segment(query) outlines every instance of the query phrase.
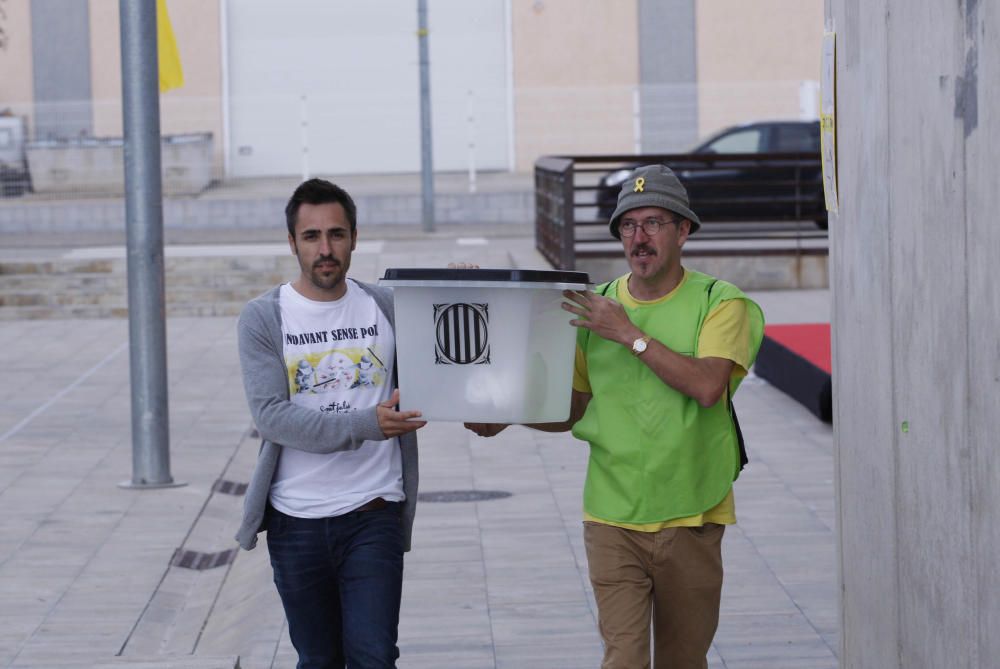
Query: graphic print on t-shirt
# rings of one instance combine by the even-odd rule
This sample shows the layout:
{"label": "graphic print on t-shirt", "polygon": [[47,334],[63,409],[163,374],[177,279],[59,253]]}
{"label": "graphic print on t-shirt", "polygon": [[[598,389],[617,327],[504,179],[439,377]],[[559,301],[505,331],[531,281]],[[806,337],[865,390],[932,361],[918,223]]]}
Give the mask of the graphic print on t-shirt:
{"label": "graphic print on t-shirt", "polygon": [[387,371],[383,359],[375,350],[376,346],[329,349],[300,355],[289,355],[286,359],[290,382],[289,390],[293,396],[304,393],[316,395],[364,387],[368,388],[385,386]]}
{"label": "graphic print on t-shirt", "polygon": [[290,399],[293,403],[327,413],[343,414],[370,407],[388,398],[391,394],[392,361],[394,356],[394,340],[391,326],[370,297],[351,283],[344,297],[336,302],[316,302],[305,299],[288,286],[282,288],[282,338]]}

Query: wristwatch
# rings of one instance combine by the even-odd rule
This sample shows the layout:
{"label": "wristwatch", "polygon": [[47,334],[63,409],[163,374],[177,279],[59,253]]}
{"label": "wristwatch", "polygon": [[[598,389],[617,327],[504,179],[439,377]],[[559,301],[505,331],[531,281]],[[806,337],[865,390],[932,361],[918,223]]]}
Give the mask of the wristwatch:
{"label": "wristwatch", "polygon": [[634,340],[631,347],[632,353],[637,357],[647,350],[647,345],[651,338],[648,336],[643,336]]}

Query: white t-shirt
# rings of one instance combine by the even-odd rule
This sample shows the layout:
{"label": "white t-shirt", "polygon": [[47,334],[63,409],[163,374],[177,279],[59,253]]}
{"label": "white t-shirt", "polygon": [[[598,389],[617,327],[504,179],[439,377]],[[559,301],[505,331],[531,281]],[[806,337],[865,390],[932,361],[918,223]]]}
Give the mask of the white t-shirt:
{"label": "white t-shirt", "polygon": [[[301,295],[289,284],[281,285],[279,299],[282,324],[283,349],[292,403],[323,412],[346,413],[373,406],[391,397],[395,346],[392,327],[371,296],[349,279],[346,293],[341,299],[331,302],[313,301]],[[277,469],[270,490],[270,502],[279,511],[296,517],[319,518],[344,514],[379,496],[390,501],[403,501],[401,454],[397,437],[381,441],[366,441],[359,449],[325,454],[311,453],[288,447],[282,448]]]}

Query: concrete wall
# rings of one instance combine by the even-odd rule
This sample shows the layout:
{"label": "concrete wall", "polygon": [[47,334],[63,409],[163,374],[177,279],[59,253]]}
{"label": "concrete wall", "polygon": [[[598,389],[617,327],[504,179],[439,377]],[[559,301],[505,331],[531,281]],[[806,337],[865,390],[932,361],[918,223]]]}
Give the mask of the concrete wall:
{"label": "concrete wall", "polygon": [[3,6],[5,17],[0,19],[0,25],[5,33],[6,47],[0,50],[0,111],[9,107],[14,114],[29,117],[29,128],[33,119],[33,111],[31,103],[33,99],[31,26],[31,4],[24,2],[6,2]]}
{"label": "concrete wall", "polygon": [[642,153],[667,152],[682,152],[693,146],[699,138],[698,111],[695,14],[695,0],[639,0],[639,18],[641,149]]}
{"label": "concrete wall", "polygon": [[638,81],[637,0],[512,0],[513,66],[516,170],[529,170],[540,155],[554,154],[631,152],[635,143],[633,92]]}
{"label": "concrete wall", "polygon": [[837,114],[840,214],[831,218],[835,407],[842,600],[842,667],[917,669],[994,667],[1000,654],[1000,569],[1000,459],[998,453],[1000,378],[1000,291],[996,291],[994,263],[1000,248],[1000,229],[994,220],[1000,208],[1000,171],[994,159],[1000,148],[1000,44],[1000,6],[997,2],[914,0],[827,0],[827,14],[837,30]]}
{"label": "concrete wall", "polygon": [[[221,176],[223,150],[221,29],[219,0],[167,0],[167,6],[177,43],[185,79],[184,87],[160,93],[161,129],[162,134],[179,134],[193,132],[211,132],[213,136],[214,165],[217,176]],[[122,136],[120,37],[118,0],[89,0],[91,45],[94,135],[98,137]]]}
{"label": "concrete wall", "polygon": [[729,125],[757,120],[800,118],[799,89],[802,81],[819,80],[821,38],[823,30],[823,4],[818,0],[701,0],[696,4],[699,124],[702,137]]}

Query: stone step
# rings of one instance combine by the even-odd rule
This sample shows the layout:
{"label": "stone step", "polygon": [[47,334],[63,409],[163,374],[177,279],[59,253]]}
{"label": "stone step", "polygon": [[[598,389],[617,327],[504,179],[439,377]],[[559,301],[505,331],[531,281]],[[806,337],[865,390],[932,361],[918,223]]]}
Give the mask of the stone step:
{"label": "stone step", "polygon": [[[127,318],[128,310],[123,299],[122,305],[56,305],[0,306],[0,321],[29,320],[69,320],[81,318],[93,319],[112,318]],[[221,301],[187,304],[183,303],[166,305],[166,316],[171,317],[238,316],[246,304],[246,300],[239,301]]]}
{"label": "stone step", "polygon": [[[121,198],[87,198],[66,200],[33,196],[0,202],[0,233],[63,232],[120,231],[126,228],[125,204]],[[205,230],[272,229],[280,231],[284,224],[283,210],[294,186],[290,183],[287,193],[279,197],[270,197],[251,192],[240,193],[238,197],[166,197],[163,202],[163,227],[169,230]],[[504,187],[476,192],[444,192],[439,188],[434,198],[435,220],[441,224],[517,224],[534,220],[535,195],[531,175],[524,175],[517,183]],[[413,193],[378,193],[354,195],[359,220],[372,225],[419,225],[422,219],[422,199],[418,180]]]}
{"label": "stone step", "polygon": [[33,261],[29,260],[16,260],[0,261],[0,276],[31,276],[61,274],[108,274],[115,271],[116,259],[97,259],[85,260],[61,259],[57,260]]}
{"label": "stone step", "polygon": [[[78,318],[127,318],[127,264],[125,258],[75,258],[68,254],[66,258],[54,260],[0,262],[0,320]],[[212,248],[203,255],[183,255],[164,258],[164,269],[166,310],[168,316],[229,316],[238,314],[247,301],[276,285],[294,278],[299,269],[294,256],[267,254],[270,249],[281,250],[280,245],[261,246],[256,255],[212,255]],[[219,247],[218,253],[232,253],[232,247]]]}
{"label": "stone step", "polygon": [[[77,293],[95,293],[113,291],[124,292],[128,276],[122,273],[98,274],[0,275],[0,293],[22,293],[51,292],[54,288]],[[171,269],[165,272],[166,289],[189,288],[239,288],[249,285],[272,286],[294,278],[294,272],[262,270],[203,271],[187,272]]]}
{"label": "stone step", "polygon": [[[206,271],[213,270],[252,271],[294,271],[298,269],[297,261],[293,255],[217,255],[164,257],[164,272]],[[127,274],[127,263],[125,258],[111,258],[93,259],[65,257],[58,259],[50,259],[35,261],[14,260],[0,261],[0,276],[26,276],[79,274],[90,275]]]}
{"label": "stone step", "polygon": [[[76,305],[123,306],[127,304],[127,295],[123,287],[115,290],[75,291],[59,289],[55,292],[34,290],[13,292],[9,291],[0,292],[0,307],[9,306],[59,306]],[[197,287],[167,287],[165,297],[167,305],[176,304],[193,304],[201,302],[220,302],[241,301],[245,303],[260,294],[275,282],[264,283],[225,288],[209,286]]]}

